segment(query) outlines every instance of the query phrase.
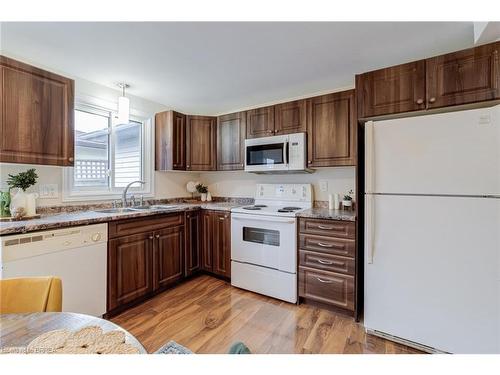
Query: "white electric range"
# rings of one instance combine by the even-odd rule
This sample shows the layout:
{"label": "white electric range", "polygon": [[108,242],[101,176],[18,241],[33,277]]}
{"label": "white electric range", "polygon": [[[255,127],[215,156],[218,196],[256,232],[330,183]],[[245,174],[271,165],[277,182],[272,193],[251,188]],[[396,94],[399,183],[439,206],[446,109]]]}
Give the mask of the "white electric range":
{"label": "white electric range", "polygon": [[257,184],[254,205],[240,207],[232,209],[231,222],[231,285],[293,303],[297,302],[297,238],[296,213],[312,207],[312,188],[310,184]]}

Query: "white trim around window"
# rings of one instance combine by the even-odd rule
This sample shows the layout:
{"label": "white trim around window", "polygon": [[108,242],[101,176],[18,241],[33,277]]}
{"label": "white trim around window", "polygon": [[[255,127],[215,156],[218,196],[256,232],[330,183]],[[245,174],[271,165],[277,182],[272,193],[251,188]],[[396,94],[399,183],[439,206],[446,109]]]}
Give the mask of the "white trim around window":
{"label": "white trim around window", "polygon": [[[109,160],[109,176],[110,182],[106,188],[92,187],[87,187],[83,188],[74,186],[74,167],[65,167],[63,173],[63,183],[62,202],[89,201],[94,201],[120,199],[122,195],[123,188],[119,187],[114,187],[114,162],[115,132],[110,119]],[[143,118],[135,116],[130,116],[130,120],[142,123],[142,179],[147,183],[141,187],[131,187],[129,190],[130,194],[134,194],[136,198],[142,195],[145,198],[154,198],[154,118]],[[110,118],[117,115],[115,110],[77,102],[75,106],[75,110],[107,116]]]}

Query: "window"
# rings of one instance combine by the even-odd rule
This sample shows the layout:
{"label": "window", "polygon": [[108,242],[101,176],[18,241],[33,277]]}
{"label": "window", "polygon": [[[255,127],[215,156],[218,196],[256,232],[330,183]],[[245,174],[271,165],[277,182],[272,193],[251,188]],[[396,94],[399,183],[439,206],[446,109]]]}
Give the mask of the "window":
{"label": "window", "polygon": [[120,124],[114,111],[83,105],[78,105],[75,111],[75,159],[73,168],[68,168],[65,172],[65,189],[64,200],[99,199],[105,199],[114,196],[118,197],[126,185],[133,181],[142,180],[147,183],[143,186],[137,184],[129,189],[143,195],[152,196],[151,121],[132,117],[128,124]]}

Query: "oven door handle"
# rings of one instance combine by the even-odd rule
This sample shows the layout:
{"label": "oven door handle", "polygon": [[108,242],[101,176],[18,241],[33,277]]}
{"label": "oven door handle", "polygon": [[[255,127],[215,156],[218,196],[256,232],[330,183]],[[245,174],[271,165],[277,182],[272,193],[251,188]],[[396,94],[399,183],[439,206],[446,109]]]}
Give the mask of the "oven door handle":
{"label": "oven door handle", "polygon": [[238,220],[243,221],[251,219],[254,220],[258,220],[262,222],[269,222],[288,223],[295,223],[295,218],[282,218],[276,217],[262,216],[246,214],[242,214],[241,216],[237,214],[233,213],[230,217],[234,220]]}

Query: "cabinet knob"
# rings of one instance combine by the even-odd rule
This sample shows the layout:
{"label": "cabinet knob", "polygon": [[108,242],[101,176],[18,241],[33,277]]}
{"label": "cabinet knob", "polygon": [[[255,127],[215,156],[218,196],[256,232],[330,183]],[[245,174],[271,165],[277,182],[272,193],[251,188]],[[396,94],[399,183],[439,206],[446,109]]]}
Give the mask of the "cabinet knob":
{"label": "cabinet knob", "polygon": [[421,103],[422,105],[424,101],[422,100],[424,99],[419,98],[420,99],[417,99],[416,103],[420,105]]}
{"label": "cabinet knob", "polygon": [[429,103],[433,103],[437,100],[436,99],[435,97],[431,97],[429,100]]}
{"label": "cabinet knob", "polygon": [[155,236],[157,239],[161,237],[159,236],[161,235],[157,234]]}
{"label": "cabinet knob", "polygon": [[280,130],[276,130],[273,132],[278,133],[280,132]]}
{"label": "cabinet knob", "polygon": [[69,157],[68,160],[69,162],[73,162],[74,160],[74,158],[73,157]]}
{"label": "cabinet knob", "polygon": [[269,130],[269,131],[267,132],[271,134],[275,132],[273,130]]}
{"label": "cabinet knob", "polygon": [[313,162],[310,160],[308,160],[308,164],[311,164]]}
{"label": "cabinet knob", "polygon": [[149,239],[151,239],[152,241],[153,237],[152,234],[151,236],[150,234]]}

